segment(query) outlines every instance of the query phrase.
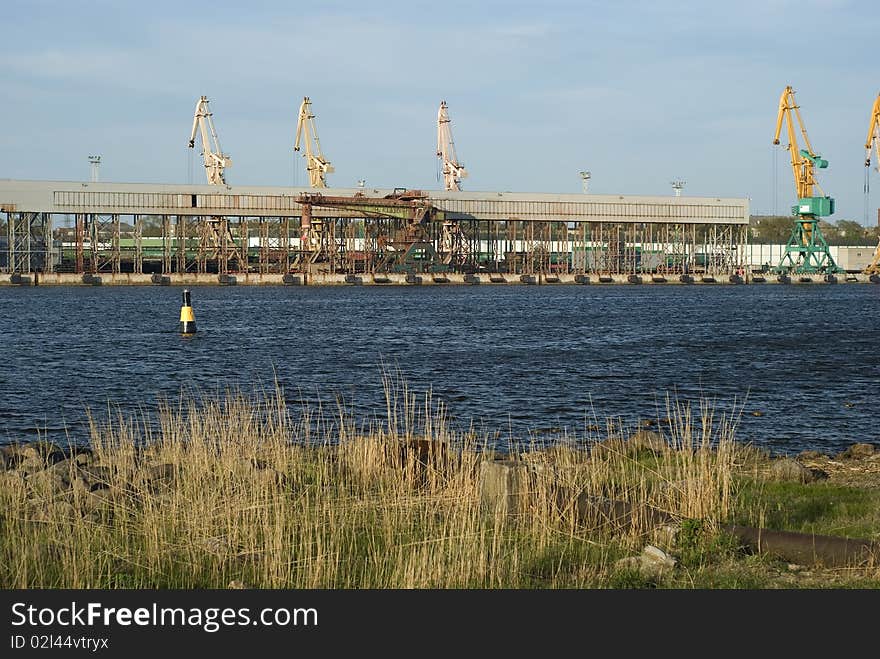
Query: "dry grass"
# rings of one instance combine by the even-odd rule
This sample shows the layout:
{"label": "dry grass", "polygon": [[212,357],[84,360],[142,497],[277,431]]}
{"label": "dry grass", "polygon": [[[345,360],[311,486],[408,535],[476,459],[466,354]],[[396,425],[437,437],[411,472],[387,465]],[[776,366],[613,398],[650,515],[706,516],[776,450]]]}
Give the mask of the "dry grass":
{"label": "dry grass", "polygon": [[[281,390],[250,397],[232,392],[220,400],[185,400],[160,407],[158,428],[125,416],[92,427],[91,458],[80,457],[45,471],[66,471],[68,487],[39,487],[40,478],[11,471],[0,474],[0,584],[6,588],[222,588],[234,579],[261,588],[454,588],[605,587],[612,583],[617,558],[644,545],[648,524],[638,519],[628,528],[611,532],[600,523],[574,514],[565,497],[588,494],[660,509],[678,517],[697,517],[713,524],[730,516],[736,451],[729,420],[716,423],[706,406],[695,421],[686,405],[670,409],[671,433],[665,446],[637,450],[622,439],[623,429],[612,424],[602,444],[562,446],[514,456],[534,474],[522,516],[488,515],[481,503],[480,464],[487,458],[476,435],[451,431],[444,409],[428,394],[416,395],[399,376],[387,376],[385,419],[360,430],[341,408],[333,423],[317,424],[307,408],[294,420]],[[95,486],[95,469],[103,473],[103,483]]]}

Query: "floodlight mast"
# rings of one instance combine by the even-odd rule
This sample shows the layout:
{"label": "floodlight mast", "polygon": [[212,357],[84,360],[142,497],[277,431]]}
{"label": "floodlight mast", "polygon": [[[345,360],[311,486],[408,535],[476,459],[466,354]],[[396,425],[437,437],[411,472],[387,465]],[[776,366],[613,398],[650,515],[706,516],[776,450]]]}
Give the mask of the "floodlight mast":
{"label": "floodlight mast", "polygon": [[580,171],[579,173],[582,180],[582,190],[584,194],[588,194],[588,185],[591,178],[591,171]]}
{"label": "floodlight mast", "polygon": [[90,164],[90,174],[91,182],[99,182],[99,168],[101,161],[101,155],[91,155],[87,158]]}

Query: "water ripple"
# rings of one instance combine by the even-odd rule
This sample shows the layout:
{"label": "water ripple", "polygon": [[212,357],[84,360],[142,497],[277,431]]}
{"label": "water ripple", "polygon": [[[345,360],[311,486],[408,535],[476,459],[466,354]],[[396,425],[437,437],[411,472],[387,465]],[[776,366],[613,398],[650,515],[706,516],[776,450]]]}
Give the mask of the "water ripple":
{"label": "water ripple", "polygon": [[105,416],[116,411],[140,413],[164,398],[176,399],[182,390],[221,393],[228,389],[283,386],[293,407],[320,405],[334,415],[339,400],[361,418],[383,414],[382,365],[400,370],[414,392],[433,391],[434,400],[445,403],[455,423],[481,428],[501,443],[517,438],[579,433],[612,417],[630,421],[667,416],[667,397],[698,405],[701,397],[714,401],[719,414],[740,412],[738,437],[782,454],[808,449],[834,452],[856,441],[880,441],[876,397],[880,390],[880,287],[861,285],[817,287],[601,287],[596,286],[486,287],[198,287],[192,293],[199,333],[185,340],[176,333],[181,289],[173,287],[0,288],[0,348],[0,443],[44,436],[62,441],[87,438],[88,410]]}

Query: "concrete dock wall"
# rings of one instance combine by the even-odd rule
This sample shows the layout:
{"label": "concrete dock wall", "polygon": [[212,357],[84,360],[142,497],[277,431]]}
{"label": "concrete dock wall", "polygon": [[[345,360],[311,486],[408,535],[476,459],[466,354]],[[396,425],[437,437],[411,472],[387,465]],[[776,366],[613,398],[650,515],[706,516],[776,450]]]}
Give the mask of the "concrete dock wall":
{"label": "concrete dock wall", "polygon": [[[333,274],[285,275],[280,274],[234,273],[225,276],[201,273],[173,273],[169,275],[158,275],[127,273],[99,273],[94,275],[65,273],[30,273],[22,275],[0,275],[0,285],[38,286],[144,286],[159,285],[182,286],[217,285],[274,286],[286,285],[301,286],[410,286],[529,285],[553,286],[564,285],[585,285],[596,286],[619,285],[675,286],[738,285],[769,285],[786,283],[792,285],[829,284],[823,275],[791,276],[789,282],[782,282],[774,275],[758,277],[746,273],[740,281],[731,281],[729,277],[713,277],[696,275],[684,282],[679,276],[658,277],[649,275],[577,275],[573,274],[547,275],[480,274],[474,275],[448,273],[408,275],[404,274],[358,275]],[[835,283],[880,283],[879,279],[862,274],[837,275]]]}

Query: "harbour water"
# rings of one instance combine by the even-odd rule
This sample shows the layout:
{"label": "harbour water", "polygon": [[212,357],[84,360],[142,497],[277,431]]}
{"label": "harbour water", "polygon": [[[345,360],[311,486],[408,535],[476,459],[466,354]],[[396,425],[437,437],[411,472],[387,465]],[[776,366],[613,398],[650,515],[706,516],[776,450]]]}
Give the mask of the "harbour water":
{"label": "harbour water", "polygon": [[383,372],[395,371],[418,396],[430,389],[434,402],[443,403],[456,426],[472,428],[501,450],[522,441],[583,441],[610,419],[633,425],[668,417],[667,400],[698,406],[702,399],[736,420],[736,437],[781,455],[811,449],[832,453],[856,442],[880,442],[880,285],[759,286],[485,286],[194,287],[191,294],[198,332],[188,339],[177,334],[182,289],[175,287],[0,287],[0,444],[42,438],[63,442],[88,442],[88,413],[99,419],[118,414],[150,416],[160,399],[176,398],[183,392],[218,397],[230,388],[248,392],[281,384],[294,415],[305,403],[336,415],[338,401],[359,418],[384,415]]}

